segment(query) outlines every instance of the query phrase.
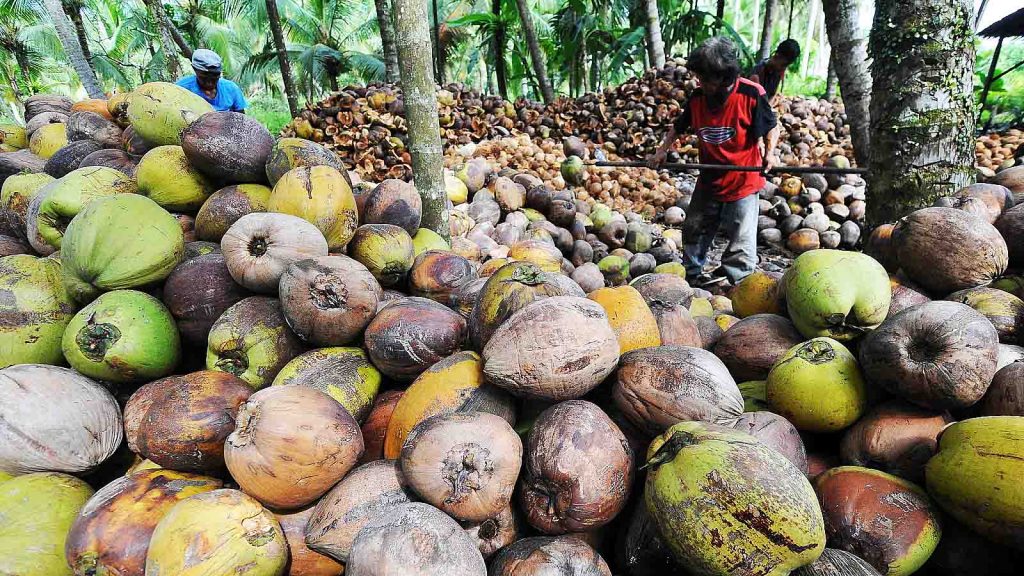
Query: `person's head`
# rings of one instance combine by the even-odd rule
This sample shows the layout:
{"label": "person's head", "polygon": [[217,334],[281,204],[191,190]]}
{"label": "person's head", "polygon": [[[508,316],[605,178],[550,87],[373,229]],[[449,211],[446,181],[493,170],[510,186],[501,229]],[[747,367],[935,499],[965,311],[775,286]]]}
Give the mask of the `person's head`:
{"label": "person's head", "polygon": [[687,67],[694,72],[706,94],[713,97],[717,95],[727,94],[732,88],[740,73],[737,48],[729,39],[722,37],[711,37],[691,52],[687,61]]}
{"label": "person's head", "polygon": [[199,85],[203,90],[211,90],[215,88],[222,73],[222,60],[220,56],[211,50],[205,49],[198,49],[194,51],[191,62]]}
{"label": "person's head", "polygon": [[799,43],[793,39],[788,39],[780,43],[775,52],[774,58],[782,68],[787,68],[800,58],[801,50]]}

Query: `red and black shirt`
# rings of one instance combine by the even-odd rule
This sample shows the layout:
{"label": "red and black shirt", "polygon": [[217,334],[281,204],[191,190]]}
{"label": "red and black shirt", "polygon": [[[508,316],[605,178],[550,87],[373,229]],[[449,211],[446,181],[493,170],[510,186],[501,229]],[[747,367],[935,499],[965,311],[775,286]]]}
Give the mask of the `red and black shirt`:
{"label": "red and black shirt", "polygon": [[[712,109],[701,88],[695,90],[673,124],[678,135],[692,129],[698,139],[699,158],[701,163],[742,166],[760,166],[764,163],[758,142],[776,126],[777,121],[762,87],[747,79],[739,78],[722,106],[716,109]],[[718,172],[704,171],[698,181],[698,188],[709,189],[716,200],[728,202],[739,200],[759,191],[765,186],[765,179],[760,172]]]}

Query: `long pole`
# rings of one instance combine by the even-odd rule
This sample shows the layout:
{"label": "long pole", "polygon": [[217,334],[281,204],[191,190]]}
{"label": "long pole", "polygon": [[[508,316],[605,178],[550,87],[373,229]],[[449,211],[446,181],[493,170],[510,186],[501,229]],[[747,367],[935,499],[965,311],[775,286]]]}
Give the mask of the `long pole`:
{"label": "long pole", "polygon": [[[699,170],[704,171],[739,172],[764,172],[764,167],[756,166],[738,166],[696,163],[664,163],[660,169],[671,171]],[[867,174],[867,168],[843,168],[823,166],[778,166],[773,168],[768,172],[782,174]],[[647,168],[648,163],[640,161],[607,161],[603,162],[596,162],[589,165],[596,167],[623,168]]]}

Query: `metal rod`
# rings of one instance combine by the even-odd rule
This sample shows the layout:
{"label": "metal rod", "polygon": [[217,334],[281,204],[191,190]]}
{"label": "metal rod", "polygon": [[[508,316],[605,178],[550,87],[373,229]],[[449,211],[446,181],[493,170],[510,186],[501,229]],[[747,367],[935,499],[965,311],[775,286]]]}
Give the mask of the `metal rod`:
{"label": "metal rod", "polygon": [[[764,172],[764,168],[756,166],[737,166],[694,163],[664,163],[660,169],[672,171],[698,170],[707,171],[740,172]],[[867,174],[867,168],[842,168],[822,166],[776,166],[769,171],[773,173],[806,174]],[[588,165],[598,167],[643,168],[647,167],[646,162],[638,161],[605,161],[592,163]]]}

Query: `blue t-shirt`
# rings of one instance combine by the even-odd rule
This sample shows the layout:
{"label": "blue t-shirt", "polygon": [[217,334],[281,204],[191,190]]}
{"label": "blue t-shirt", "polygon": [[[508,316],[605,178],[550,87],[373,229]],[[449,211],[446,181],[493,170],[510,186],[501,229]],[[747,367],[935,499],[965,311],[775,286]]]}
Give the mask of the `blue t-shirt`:
{"label": "blue t-shirt", "polygon": [[199,85],[195,75],[180,79],[176,84],[202,97],[218,111],[232,111],[241,112],[247,108],[248,104],[239,86],[232,81],[222,78],[218,80],[216,97],[212,99],[208,98]]}

